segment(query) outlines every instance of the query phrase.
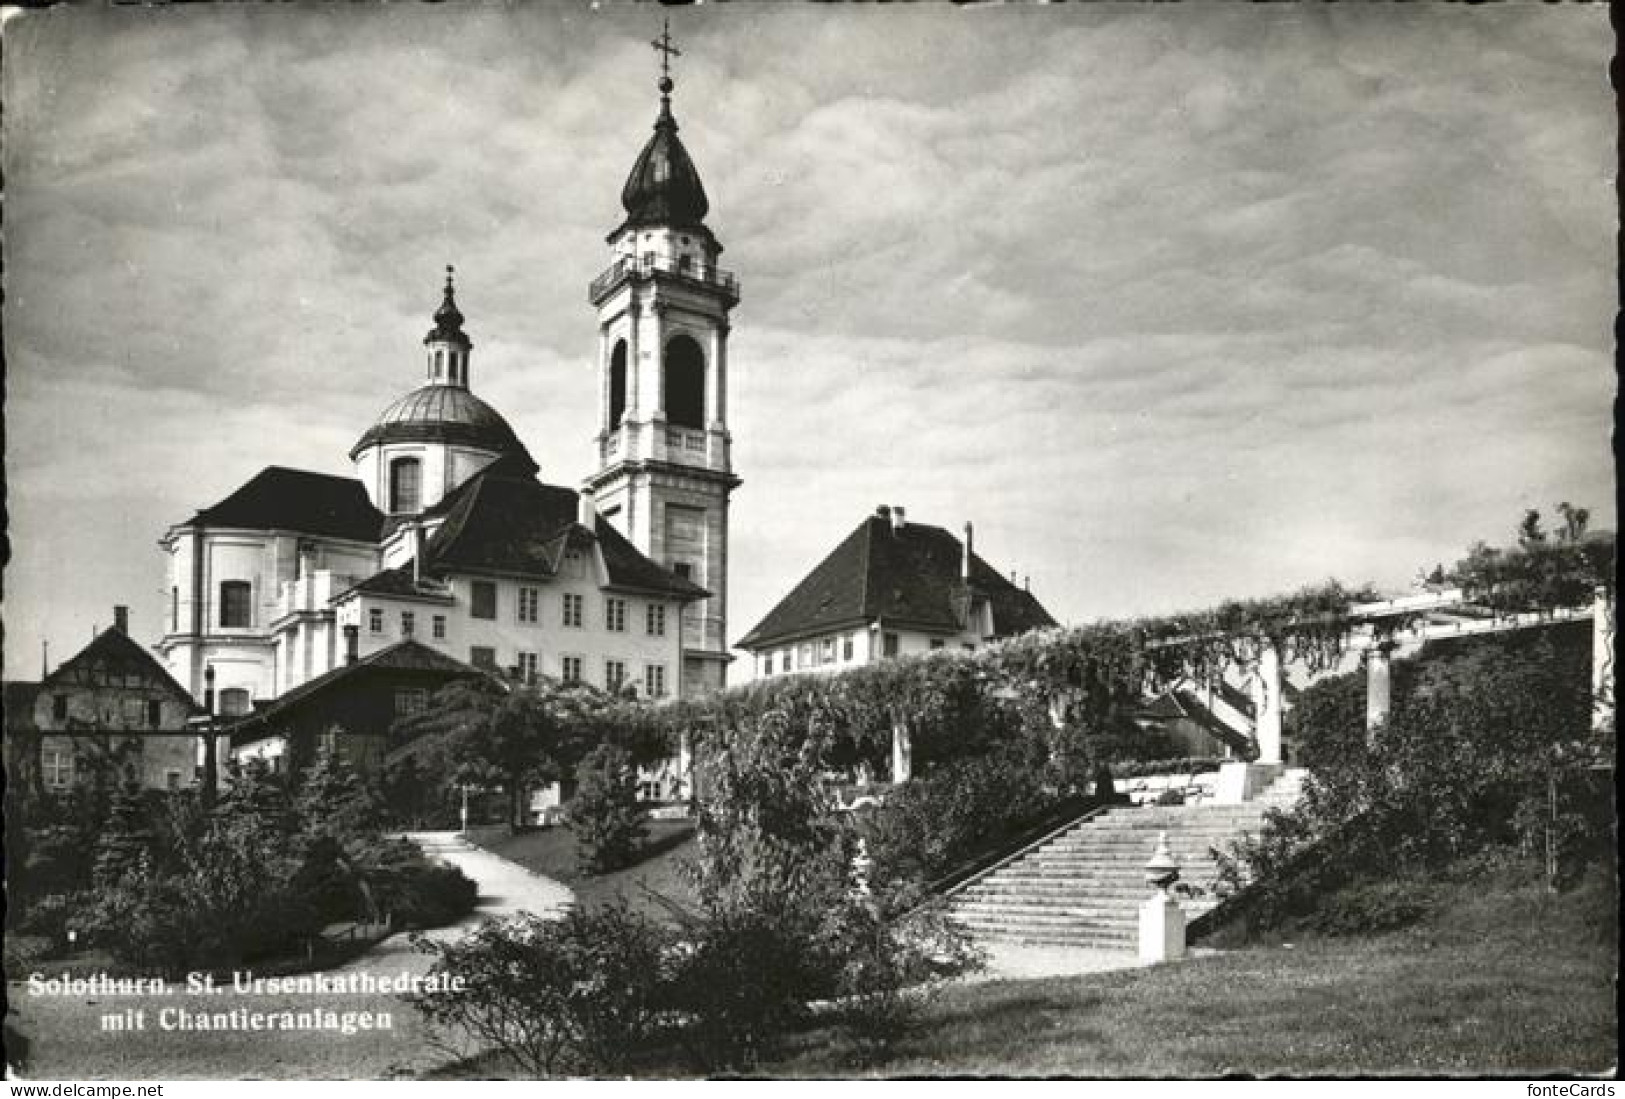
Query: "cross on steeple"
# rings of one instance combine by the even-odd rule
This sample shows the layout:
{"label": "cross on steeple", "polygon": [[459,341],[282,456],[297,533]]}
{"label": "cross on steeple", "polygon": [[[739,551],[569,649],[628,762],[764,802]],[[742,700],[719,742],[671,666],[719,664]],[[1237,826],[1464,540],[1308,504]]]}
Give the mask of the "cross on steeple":
{"label": "cross on steeple", "polygon": [[670,82],[669,67],[670,59],[675,56],[681,56],[681,51],[673,45],[669,32],[669,16],[664,21],[662,36],[651,41],[652,48],[662,54],[661,60],[662,72],[661,82],[663,91]]}

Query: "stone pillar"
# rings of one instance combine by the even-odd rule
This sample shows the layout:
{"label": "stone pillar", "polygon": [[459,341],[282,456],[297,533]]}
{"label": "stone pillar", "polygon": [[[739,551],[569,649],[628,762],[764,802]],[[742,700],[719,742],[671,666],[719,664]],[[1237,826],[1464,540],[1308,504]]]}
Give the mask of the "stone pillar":
{"label": "stone pillar", "polygon": [[692,748],[689,733],[684,729],[679,735],[677,770],[678,791],[681,797],[688,799],[694,796],[692,777],[693,761]]}
{"label": "stone pillar", "polygon": [[1278,764],[1282,762],[1281,726],[1282,721],[1281,700],[1281,669],[1279,649],[1273,639],[1265,639],[1258,661],[1254,686],[1255,716],[1255,736],[1259,749],[1258,764]]}
{"label": "stone pillar", "polygon": [[1139,960],[1144,966],[1183,959],[1186,951],[1186,924],[1184,912],[1172,894],[1172,887],[1179,877],[1179,868],[1168,847],[1165,832],[1159,835],[1153,856],[1146,866],[1146,879],[1155,892],[1141,905],[1139,912]]}
{"label": "stone pillar", "polygon": [[1606,589],[1600,586],[1594,590],[1592,648],[1593,730],[1601,730],[1613,723],[1615,715],[1614,605]]}
{"label": "stone pillar", "polygon": [[1377,640],[1365,652],[1367,689],[1366,696],[1366,730],[1369,735],[1387,719],[1391,706],[1392,681],[1391,654],[1395,646],[1391,640]]}
{"label": "stone pillar", "polygon": [[[641,394],[643,372],[641,368],[642,357],[640,333],[642,308],[635,299],[635,284],[629,292],[633,299],[628,303],[627,366],[627,380],[626,409],[622,419],[629,421],[638,419],[643,405]],[[632,457],[626,449],[628,440],[622,437],[622,457]]]}
{"label": "stone pillar", "polygon": [[912,769],[912,746],[909,731],[905,721],[894,719],[892,730],[891,778],[894,785],[900,785],[910,781]]}

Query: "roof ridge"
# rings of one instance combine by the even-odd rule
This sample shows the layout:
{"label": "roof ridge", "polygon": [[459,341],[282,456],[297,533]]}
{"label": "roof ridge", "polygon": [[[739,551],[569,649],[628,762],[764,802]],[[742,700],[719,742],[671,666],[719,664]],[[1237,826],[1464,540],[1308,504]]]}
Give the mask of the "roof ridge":
{"label": "roof ridge", "polygon": [[858,606],[865,619],[871,619],[879,616],[871,612],[869,601],[869,581],[872,564],[873,523],[877,517],[867,516],[861,521],[864,532],[863,557],[860,571],[861,583]]}

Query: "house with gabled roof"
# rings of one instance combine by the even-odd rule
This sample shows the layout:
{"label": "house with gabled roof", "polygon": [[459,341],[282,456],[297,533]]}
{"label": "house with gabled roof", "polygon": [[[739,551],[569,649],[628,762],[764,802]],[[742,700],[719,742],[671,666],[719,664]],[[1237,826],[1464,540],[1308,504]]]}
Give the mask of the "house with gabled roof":
{"label": "house with gabled roof", "polygon": [[943,528],[908,521],[904,507],[883,506],[865,519],[739,641],[739,647],[752,653],[757,677],[807,671],[829,671],[883,659],[948,648],[973,650],[987,642],[1058,624],[1030,591],[1015,584],[974,553],[972,527],[967,522],[963,542]]}
{"label": "house with gabled roof", "polygon": [[393,746],[390,735],[398,722],[426,708],[433,693],[453,682],[479,678],[487,674],[410,638],[390,645],[363,657],[350,652],[341,665],[289,691],[252,714],[234,721],[227,727],[233,760],[260,760],[274,773],[298,773],[308,766],[324,747],[360,770],[372,769]]}
{"label": "house with gabled roof", "polygon": [[114,607],[114,624],[101,632],[83,649],[45,674],[38,683],[6,684],[6,764],[14,780],[33,793],[65,792],[81,784],[120,785],[131,782],[148,789],[175,790],[191,787],[197,780],[200,742],[189,721],[202,712],[189,693],[147,649],[130,638],[127,607]]}

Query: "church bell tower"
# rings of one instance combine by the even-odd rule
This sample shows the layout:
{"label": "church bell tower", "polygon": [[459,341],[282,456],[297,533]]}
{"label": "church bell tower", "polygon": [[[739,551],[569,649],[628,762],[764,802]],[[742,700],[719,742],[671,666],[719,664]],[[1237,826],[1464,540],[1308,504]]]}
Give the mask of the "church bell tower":
{"label": "church bell tower", "polygon": [[599,462],[583,488],[594,496],[598,512],[649,557],[709,591],[709,598],[687,606],[682,617],[683,694],[690,696],[721,688],[729,659],[726,629],[729,494],[742,482],[732,471],[727,416],[727,349],[730,311],[739,299],[737,280],[717,263],[723,247],[703,221],[710,206],[698,174],[680,139],[671,107],[670,57],[678,54],[666,30],[652,45],[661,53],[660,108],[653,134],[634,163],[620,197],[627,217],[608,237],[611,263],[589,286],[589,300],[597,311],[599,329],[600,427],[595,438]]}

